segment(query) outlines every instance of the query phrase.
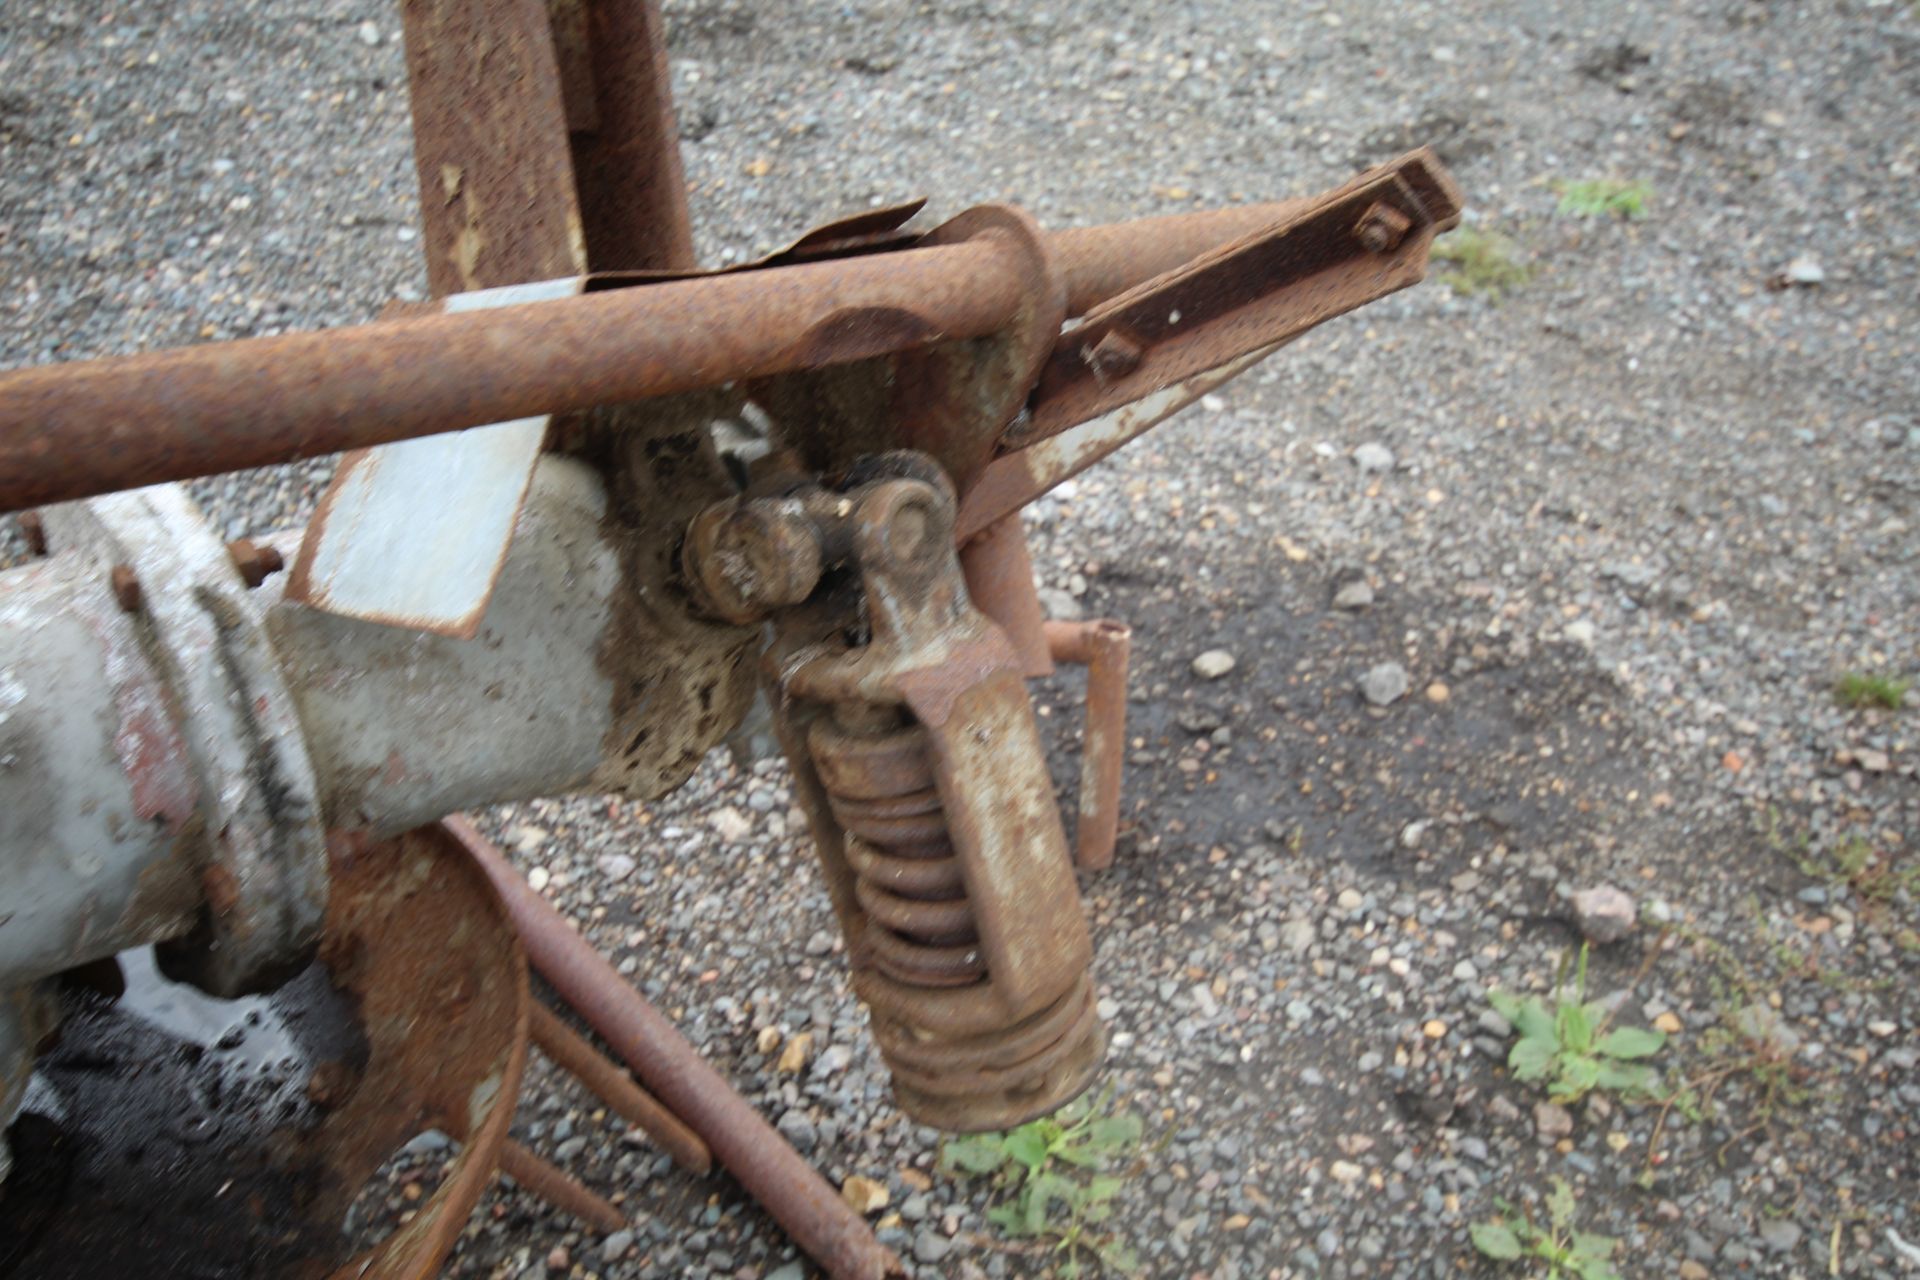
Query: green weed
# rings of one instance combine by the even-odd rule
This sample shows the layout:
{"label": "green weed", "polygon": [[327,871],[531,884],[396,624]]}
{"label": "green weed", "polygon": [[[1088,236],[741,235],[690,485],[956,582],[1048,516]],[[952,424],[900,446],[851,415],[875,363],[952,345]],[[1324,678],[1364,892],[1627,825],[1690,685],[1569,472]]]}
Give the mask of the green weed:
{"label": "green weed", "polygon": [[1435,276],[1460,296],[1496,299],[1526,284],[1534,275],[1534,268],[1515,259],[1513,245],[1504,237],[1472,227],[1462,227],[1436,239],[1431,252],[1433,259],[1452,265]]}
{"label": "green weed", "polygon": [[1512,1024],[1518,1034],[1507,1063],[1517,1080],[1547,1080],[1550,1098],[1557,1103],[1575,1103],[1595,1090],[1609,1090],[1632,1096],[1654,1096],[1659,1073],[1637,1060],[1654,1056],[1666,1045],[1664,1033],[1646,1028],[1608,1028],[1612,1016],[1597,1002],[1586,1001],[1587,946],[1583,945],[1579,953],[1576,985],[1570,996],[1558,980],[1552,1000],[1495,990],[1488,993],[1489,1004]]}
{"label": "green weed", "polygon": [[[1699,1067],[1662,1100],[1649,1140],[1641,1185],[1651,1185],[1654,1168],[1665,1160],[1662,1144],[1670,1113],[1677,1112],[1693,1124],[1716,1119],[1719,1095],[1736,1082],[1743,1086],[1745,1124],[1719,1146],[1716,1158],[1723,1162],[1728,1152],[1748,1137],[1772,1133],[1781,1108],[1801,1108],[1813,1098],[1810,1070],[1794,1060],[1796,1040],[1782,1032],[1765,991],[1730,948],[1713,937],[1682,927],[1677,932],[1713,970],[1708,979],[1717,1016],[1714,1024],[1701,1033],[1697,1043]],[[1756,905],[1759,930],[1776,966],[1799,959],[1788,948],[1776,949]]]}
{"label": "green weed", "polygon": [[1835,696],[1838,703],[1848,709],[1861,709],[1877,707],[1889,710],[1899,710],[1911,685],[1911,680],[1886,675],[1862,672],[1847,672],[1836,681]]}
{"label": "green weed", "polygon": [[1533,1222],[1524,1208],[1518,1212],[1504,1200],[1494,1200],[1501,1216],[1488,1222],[1470,1224],[1470,1236],[1477,1251],[1498,1262],[1531,1259],[1544,1264],[1546,1280],[1570,1277],[1580,1280],[1619,1280],[1610,1260],[1618,1243],[1613,1238],[1574,1229],[1575,1201],[1571,1187],[1564,1179],[1556,1177],[1547,1200],[1548,1221],[1544,1227]]}
{"label": "green weed", "polygon": [[1100,1229],[1110,1216],[1111,1203],[1129,1173],[1115,1173],[1113,1168],[1138,1150],[1143,1126],[1137,1116],[1106,1114],[1112,1096],[1110,1090],[1094,1100],[1082,1099],[1054,1114],[1006,1132],[976,1135],[946,1142],[940,1161],[945,1172],[990,1177],[1006,1198],[988,1210],[987,1219],[1007,1236],[1045,1242],[1062,1258],[1062,1274],[1077,1277],[1083,1256],[1119,1274],[1137,1274],[1139,1264],[1131,1248],[1114,1234]]}
{"label": "green weed", "polygon": [[1898,851],[1883,847],[1857,832],[1816,847],[1807,833],[1788,834],[1777,809],[1769,809],[1761,832],[1767,845],[1790,859],[1804,875],[1833,889],[1852,893],[1865,919],[1878,924],[1902,894],[1920,898],[1920,863],[1902,864]]}
{"label": "green weed", "polygon": [[1586,219],[1613,218],[1636,220],[1645,216],[1647,202],[1652,197],[1652,187],[1643,181],[1601,178],[1576,181],[1556,181],[1552,188],[1560,197],[1556,212],[1561,216]]}

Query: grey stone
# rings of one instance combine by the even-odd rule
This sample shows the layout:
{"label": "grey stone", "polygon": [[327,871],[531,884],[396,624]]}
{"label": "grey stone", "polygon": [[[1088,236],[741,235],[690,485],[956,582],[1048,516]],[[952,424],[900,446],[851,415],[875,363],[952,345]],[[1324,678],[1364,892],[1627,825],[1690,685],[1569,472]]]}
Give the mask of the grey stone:
{"label": "grey stone", "polygon": [[1388,706],[1405,695],[1410,686],[1410,678],[1404,666],[1396,662],[1390,662],[1375,665],[1362,676],[1359,685],[1360,691],[1368,703],[1379,707]]}
{"label": "grey stone", "polygon": [[917,1261],[928,1264],[938,1263],[948,1256],[952,1249],[952,1241],[937,1230],[927,1227],[916,1234],[913,1243],[913,1255]]}
{"label": "grey stone", "polygon": [[797,1108],[791,1108],[782,1114],[776,1126],[779,1132],[798,1149],[804,1152],[812,1149],[817,1142],[818,1132],[812,1120],[802,1111]]}
{"label": "grey stone", "polygon": [[607,1236],[601,1245],[600,1256],[603,1263],[610,1265],[621,1260],[634,1245],[634,1234],[632,1230],[623,1229]]}
{"label": "grey stone", "polygon": [[1396,459],[1392,450],[1382,443],[1375,441],[1361,444],[1353,451],[1352,459],[1362,472],[1370,473],[1391,471],[1395,465]]}
{"label": "grey stone", "polygon": [[1553,1142],[1570,1135],[1573,1128],[1573,1117],[1566,1108],[1550,1102],[1542,1102],[1535,1105],[1533,1112],[1537,1136],[1544,1142]]}
{"label": "grey stone", "polygon": [[1637,920],[1637,909],[1633,898],[1618,888],[1602,885],[1579,891],[1572,895],[1570,903],[1576,926],[1584,937],[1595,944],[1606,945],[1620,940],[1632,930]]}
{"label": "grey stone", "polygon": [[1353,611],[1364,609],[1374,603],[1375,595],[1371,586],[1364,579],[1356,579],[1345,584],[1335,593],[1332,603],[1334,608]]}
{"label": "grey stone", "polygon": [[1193,659],[1191,668],[1194,674],[1205,680],[1218,680],[1233,671],[1236,665],[1234,657],[1224,649],[1214,649],[1203,652]]}

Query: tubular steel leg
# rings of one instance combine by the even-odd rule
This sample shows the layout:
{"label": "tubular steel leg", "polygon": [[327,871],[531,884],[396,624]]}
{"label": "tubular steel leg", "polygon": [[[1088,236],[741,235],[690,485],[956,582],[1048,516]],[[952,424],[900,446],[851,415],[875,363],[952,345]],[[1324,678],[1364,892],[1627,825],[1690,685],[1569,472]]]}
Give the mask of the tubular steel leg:
{"label": "tubular steel leg", "polygon": [[683,1168],[702,1177],[711,1171],[711,1152],[705,1143],[676,1116],[638,1086],[617,1065],[608,1060],[543,1005],[532,1006],[530,1030],[534,1042],[551,1062],[567,1071],[626,1120],[645,1132]]}
{"label": "tubular steel leg", "polygon": [[428,281],[434,295],[578,275],[587,270],[566,121],[545,0],[412,0],[402,5]]}
{"label": "tubular steel leg", "polygon": [[899,1258],[879,1244],[868,1226],[765,1120],[703,1060],[675,1027],[637,994],[558,911],[532,890],[500,853],[465,818],[453,817],[443,823],[492,881],[517,928],[531,963],[628,1063],[652,1091],[707,1142],[718,1159],[799,1245],[837,1280],[873,1280],[904,1273]]}
{"label": "tubular steel leg", "polygon": [[1112,864],[1120,809],[1122,769],[1125,751],[1126,684],[1131,631],[1124,623],[1104,620],[1079,623],[1046,622],[1045,635],[1054,660],[1088,667],[1086,721],[1075,862],[1082,869],[1103,870]]}
{"label": "tubular steel leg", "polygon": [[536,1155],[517,1142],[510,1139],[503,1143],[499,1155],[499,1170],[534,1195],[605,1233],[621,1230],[628,1225],[627,1218],[616,1206],[587,1188],[567,1173]]}
{"label": "tubular steel leg", "polygon": [[968,594],[975,605],[1006,632],[1020,658],[1023,675],[1030,679],[1051,674],[1054,666],[1043,627],[1045,619],[1038,596],[1021,517],[1017,511],[991,524],[961,549],[960,558]]}
{"label": "tubular steel leg", "polygon": [[[589,267],[595,271],[690,269],[695,263],[693,239],[666,54],[664,24],[658,0],[573,0],[553,5],[562,87],[567,96],[574,159]],[[575,32],[585,35],[585,58],[574,55],[569,45]],[[591,118],[575,119],[575,108],[591,102]]]}

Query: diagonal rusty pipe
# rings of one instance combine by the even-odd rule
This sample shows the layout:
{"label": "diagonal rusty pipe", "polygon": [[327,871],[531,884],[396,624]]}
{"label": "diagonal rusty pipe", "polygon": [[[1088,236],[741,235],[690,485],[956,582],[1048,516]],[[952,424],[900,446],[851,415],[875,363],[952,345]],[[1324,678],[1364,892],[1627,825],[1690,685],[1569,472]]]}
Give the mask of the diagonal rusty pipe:
{"label": "diagonal rusty pipe", "polygon": [[674,1025],[646,1002],[557,910],[532,889],[494,846],[466,818],[455,816],[442,823],[490,879],[520,935],[530,962],[633,1069],[645,1085],[706,1142],[714,1156],[834,1280],[874,1280],[903,1273],[899,1259],[877,1241],[869,1227],[762,1117],[704,1061]]}

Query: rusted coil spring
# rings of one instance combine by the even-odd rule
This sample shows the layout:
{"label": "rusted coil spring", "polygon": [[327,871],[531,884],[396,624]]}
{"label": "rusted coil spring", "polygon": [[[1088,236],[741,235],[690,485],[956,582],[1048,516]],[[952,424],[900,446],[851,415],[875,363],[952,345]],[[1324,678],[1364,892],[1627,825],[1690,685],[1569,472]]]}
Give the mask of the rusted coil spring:
{"label": "rusted coil spring", "polygon": [[835,819],[846,833],[845,851],[865,921],[861,937],[849,941],[870,972],[862,990],[874,1010],[874,1030],[909,1109],[926,1117],[944,1112],[942,1102],[1047,1090],[1070,1060],[1099,1052],[1091,976],[1082,970],[1061,995],[1026,1017],[1009,1018],[992,997],[991,978],[935,781],[924,731],[892,707],[843,703],[813,722],[807,740]]}

